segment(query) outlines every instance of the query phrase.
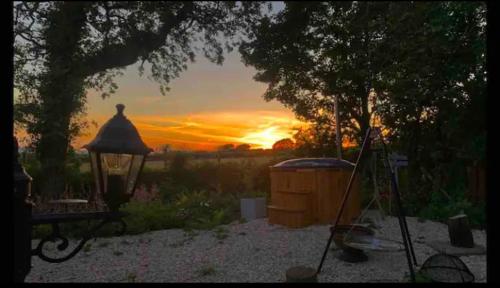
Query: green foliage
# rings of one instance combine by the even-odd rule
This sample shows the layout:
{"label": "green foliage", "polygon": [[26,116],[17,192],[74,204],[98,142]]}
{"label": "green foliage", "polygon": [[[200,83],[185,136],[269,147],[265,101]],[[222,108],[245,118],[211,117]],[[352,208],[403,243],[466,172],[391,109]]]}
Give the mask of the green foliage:
{"label": "green foliage", "polygon": [[41,167],[40,163],[33,154],[29,154],[29,156],[26,152],[26,154],[22,155],[24,157],[21,157],[20,161],[22,165],[25,169],[27,173],[31,176],[33,180],[31,184],[31,192],[32,196],[36,196],[35,197],[40,195],[39,182],[40,177],[41,173]]}
{"label": "green foliage", "polygon": [[484,203],[481,203],[474,205],[464,197],[463,192],[457,195],[454,195],[450,198],[448,198],[441,193],[435,193],[431,194],[430,202],[422,209],[418,212],[418,216],[427,219],[438,221],[446,222],[449,217],[462,213],[466,214],[468,217],[470,225],[475,228],[483,228],[486,223],[486,212]]}
{"label": "green foliage", "polygon": [[480,202],[480,203],[469,205],[464,211],[466,215],[467,215],[471,226],[475,228],[485,229],[486,227],[486,205],[484,202]]}
{"label": "green foliage", "polygon": [[270,171],[269,166],[273,165],[272,162],[264,164],[257,167],[250,171],[251,175],[250,177],[251,187],[251,191],[258,191],[256,196],[266,196],[268,199],[270,196],[270,189],[271,185],[270,176]]}
{"label": "green foliage", "polygon": [[[67,197],[82,199],[88,199],[94,180],[90,172],[91,171],[83,172],[80,171],[80,167],[83,162],[81,156],[77,155],[73,149],[70,149],[67,156],[64,172],[60,177],[64,180],[67,186],[67,193],[70,195],[64,195]],[[40,162],[34,154],[23,154],[20,160],[26,171],[33,179],[31,187],[31,193],[34,198],[38,198],[42,196],[41,194],[40,179],[42,176],[41,170],[42,168]]]}
{"label": "green foliage", "polygon": [[170,203],[174,201],[177,196],[184,193],[188,193],[189,191],[187,188],[181,185],[175,185],[170,182],[168,180],[160,182],[159,186],[159,190],[163,203]]}
{"label": "green foliage", "polygon": [[[404,181],[405,200],[414,216],[432,200],[436,207],[426,209],[440,214],[439,207],[444,206],[449,213],[467,205],[459,200],[438,199],[433,195],[462,189],[466,185],[465,168],[473,164],[485,163],[486,123],[484,110],[486,95],[486,47],[485,42],[486,6],[484,2],[442,2],[438,3],[418,2],[287,2],[284,9],[277,14],[265,18],[253,27],[254,35],[240,46],[243,61],[257,69],[255,80],[269,84],[264,96],[268,100],[276,99],[292,109],[299,118],[313,122],[310,131],[299,131],[296,137],[298,156],[330,156],[336,150],[326,145],[334,143],[334,96],[338,96],[342,132],[359,144],[371,117],[368,94],[373,92],[377,113],[386,131],[391,150],[407,155],[409,164]],[[355,162],[357,151],[345,152],[345,159]]]}
{"label": "green foliage", "polygon": [[[270,161],[257,165],[255,161],[229,162],[218,164],[214,162],[204,161],[193,164],[187,159],[177,161],[178,165],[172,166],[166,170],[157,171],[147,169],[143,171],[139,184],[152,186],[157,183],[161,196],[161,200],[146,202],[133,200],[119,209],[129,214],[124,219],[127,225],[126,234],[140,234],[150,231],[177,228],[181,228],[191,231],[195,229],[212,229],[218,226],[240,219],[240,197],[269,197],[269,166],[283,160],[278,158]],[[84,232],[99,222],[96,221],[65,223],[60,226],[65,236],[78,238],[82,236]],[[119,226],[107,224],[98,231],[97,237],[108,237],[115,236]],[[48,235],[51,231],[51,227],[46,225],[36,225],[33,231],[34,238],[40,238]],[[223,238],[224,233],[217,233]]]}
{"label": "green foliage", "polygon": [[159,188],[165,203],[173,201],[177,195],[190,193],[190,191],[205,191],[215,198],[221,205],[226,204],[231,207],[238,202],[240,198],[250,196],[267,196],[270,191],[270,185],[269,166],[280,161],[284,160],[284,158],[279,157],[268,162],[258,164],[252,159],[236,161],[229,160],[221,163],[210,161],[198,161],[180,166],[173,166],[162,176],[157,179],[160,184]]}
{"label": "green foliage", "polygon": [[[165,229],[179,227],[187,229],[211,229],[222,224],[227,224],[240,218],[240,197],[269,197],[270,184],[269,179],[269,166],[284,159],[276,159],[257,165],[254,161],[217,163],[208,161],[202,161],[195,164],[191,163],[184,155],[180,155],[167,171],[157,174],[156,183],[160,183],[159,188],[162,198],[162,203],[158,202],[145,204],[131,203],[125,207],[134,207],[138,210],[127,208],[123,210],[140,215],[144,210],[148,210],[152,217],[160,217],[153,214],[161,214],[166,224],[157,224],[155,229]],[[137,216],[137,227],[148,226],[146,222],[155,220],[146,220],[141,216]],[[152,177],[150,181],[155,182]]]}
{"label": "green foliage", "polygon": [[214,205],[214,200],[213,202],[206,191],[196,191],[188,194],[183,193],[178,198],[174,205],[177,210],[179,215],[184,221],[184,227],[195,229],[211,229],[219,225],[229,223],[230,219],[226,213],[226,208],[224,207],[219,208]]}
{"label": "green foliage", "polygon": [[132,234],[139,234],[151,231],[164,229],[179,228],[184,227],[184,221],[178,214],[174,207],[162,204],[160,201],[155,201],[149,203],[131,202],[125,205],[122,210],[130,214],[124,219],[127,225],[127,233]]}
{"label": "green foliage", "polygon": [[[254,78],[258,81],[270,84],[263,97],[267,100],[276,99],[292,109],[299,118],[309,120],[322,129],[327,127],[331,131],[334,127],[334,96],[339,97],[340,117],[344,134],[356,138],[362,137],[368,125],[369,116],[368,107],[368,94],[378,73],[377,60],[383,51],[380,47],[382,32],[387,27],[384,18],[387,3],[358,2],[287,2],[284,9],[276,15],[264,18],[254,29],[255,36],[242,44],[240,48],[245,64],[254,66],[258,71]],[[332,132],[320,134],[331,139]]]}

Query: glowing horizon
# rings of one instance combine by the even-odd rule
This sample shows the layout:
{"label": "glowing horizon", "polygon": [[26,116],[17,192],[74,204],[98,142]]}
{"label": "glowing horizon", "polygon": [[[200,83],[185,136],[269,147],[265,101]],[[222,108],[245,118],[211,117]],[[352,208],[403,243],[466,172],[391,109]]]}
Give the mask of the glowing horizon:
{"label": "glowing horizon", "polygon": [[[146,115],[128,115],[126,107],[124,115],[131,120],[138,130],[144,142],[153,149],[159,149],[162,145],[167,144],[174,150],[203,150],[212,151],[225,144],[249,144],[252,149],[259,148],[269,149],[275,142],[284,138],[293,138],[293,129],[305,124],[295,119],[290,112],[267,110],[256,111],[197,113],[188,115],[172,116]],[[98,128],[94,128],[73,141],[76,150],[94,138],[98,130],[112,115],[94,115],[94,119],[98,124]]]}

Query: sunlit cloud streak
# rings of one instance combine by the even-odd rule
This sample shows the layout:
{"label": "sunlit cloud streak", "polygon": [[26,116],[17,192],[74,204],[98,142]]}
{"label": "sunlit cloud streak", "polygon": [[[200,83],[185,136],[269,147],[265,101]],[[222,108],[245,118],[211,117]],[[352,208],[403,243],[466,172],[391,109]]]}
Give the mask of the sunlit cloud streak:
{"label": "sunlit cloud streak", "polygon": [[[271,148],[275,142],[284,138],[293,138],[293,129],[303,124],[290,113],[279,111],[267,111],[253,111],[235,112],[229,111],[200,113],[177,116],[145,115],[126,115],[135,125],[146,144],[154,149],[158,149],[165,144],[169,144],[174,150],[214,150],[222,145],[231,143],[236,145],[245,143],[250,144],[252,148]],[[82,145],[91,139],[97,134],[97,129],[74,141]],[[94,119],[101,127],[109,117],[94,115]]]}

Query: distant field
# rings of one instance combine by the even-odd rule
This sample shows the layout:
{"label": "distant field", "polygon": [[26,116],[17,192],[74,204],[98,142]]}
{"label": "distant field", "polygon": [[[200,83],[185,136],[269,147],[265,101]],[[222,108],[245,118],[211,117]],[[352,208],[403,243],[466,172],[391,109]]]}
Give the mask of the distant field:
{"label": "distant field", "polygon": [[[259,156],[257,157],[237,157],[221,158],[221,163],[228,162],[238,162],[251,161],[258,165],[266,163],[273,159],[273,156]],[[148,169],[157,170],[163,169],[164,165],[164,161],[158,160],[152,161],[146,161],[145,165]],[[217,163],[218,160],[215,158],[211,158],[205,159],[201,158],[199,159],[188,159],[188,163],[192,165],[195,164],[195,165],[202,162],[210,162]],[[81,172],[86,172],[90,170],[90,163],[86,162],[81,165],[80,168]]]}

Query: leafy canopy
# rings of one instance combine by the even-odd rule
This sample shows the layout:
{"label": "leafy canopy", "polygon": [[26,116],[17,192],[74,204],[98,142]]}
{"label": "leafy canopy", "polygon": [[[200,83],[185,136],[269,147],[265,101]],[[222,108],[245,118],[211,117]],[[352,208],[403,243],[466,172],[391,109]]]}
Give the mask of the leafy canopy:
{"label": "leafy canopy", "polygon": [[[187,68],[187,63],[195,61],[195,54],[199,52],[216,64],[222,64],[224,48],[229,51],[244,37],[251,25],[258,20],[262,12],[262,2],[186,1],[149,1],[63,2],[52,1],[48,2],[14,2],[14,84],[19,96],[16,102],[15,116],[16,124],[28,129],[28,133],[35,137],[44,130],[36,124],[49,116],[47,107],[55,104],[50,102],[49,98],[53,98],[60,102],[68,103],[72,119],[77,121],[78,115],[82,116],[85,110],[85,91],[90,88],[96,89],[101,92],[102,97],[108,97],[116,91],[117,86],[113,79],[122,72],[126,66],[139,62],[139,74],[143,74],[145,66],[150,66],[149,78],[160,83],[160,89],[163,94],[168,90],[168,83]],[[67,95],[62,99],[53,91],[57,81],[49,81],[55,77],[64,73],[75,80],[65,84],[74,86],[71,95]],[[75,126],[72,135],[77,134],[79,129]],[[50,96],[44,96],[47,90],[51,90]]]}

